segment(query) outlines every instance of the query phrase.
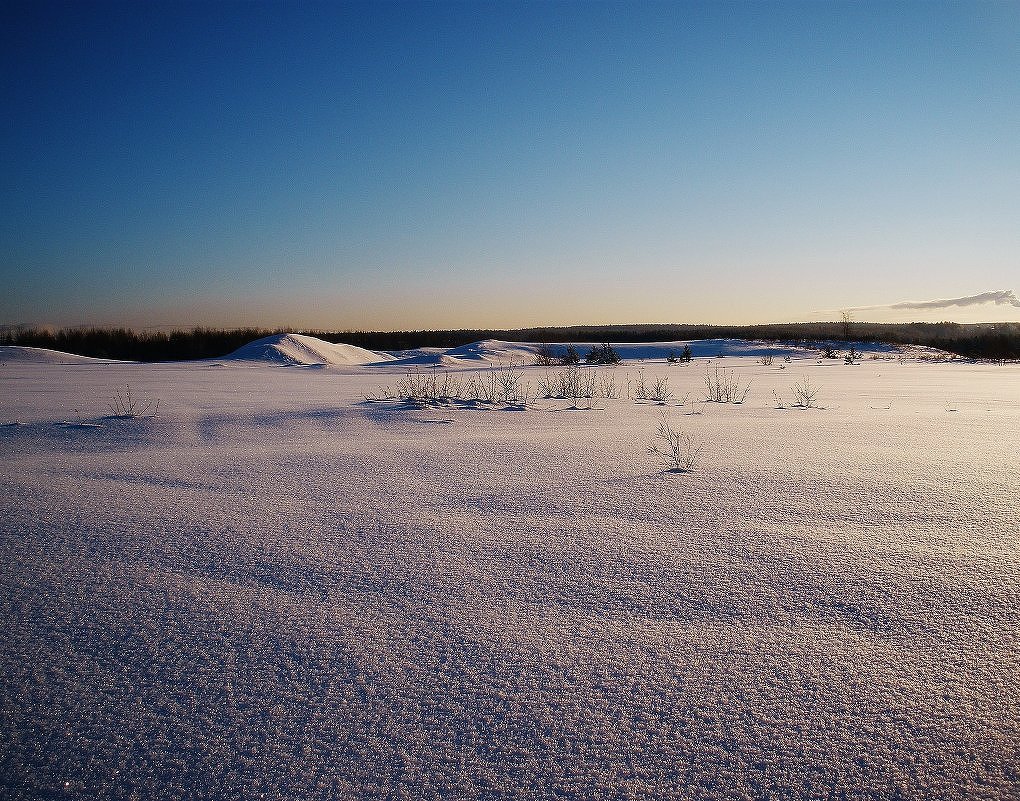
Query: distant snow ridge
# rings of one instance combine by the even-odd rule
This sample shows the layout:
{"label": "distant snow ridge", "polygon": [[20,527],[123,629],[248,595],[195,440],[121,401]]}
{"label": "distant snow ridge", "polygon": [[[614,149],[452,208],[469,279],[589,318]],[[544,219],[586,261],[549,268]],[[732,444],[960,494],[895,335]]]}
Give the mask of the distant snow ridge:
{"label": "distant snow ridge", "polygon": [[451,367],[482,367],[492,364],[530,364],[534,362],[537,346],[524,343],[514,343],[491,339],[476,342],[450,349],[440,348],[421,348],[395,352],[395,364],[411,367],[432,366],[439,365]]}
{"label": "distant snow ridge", "polygon": [[20,363],[61,364],[92,363],[110,363],[114,360],[82,356],[49,349],[23,346],[0,346],[0,363]]}
{"label": "distant snow ridge", "polygon": [[535,357],[538,346],[524,343],[516,343],[490,339],[476,342],[448,350],[446,355],[465,361],[484,361],[493,363],[532,361]]}
{"label": "distant snow ridge", "polygon": [[394,360],[392,356],[343,343],[336,344],[311,336],[290,333],[274,335],[248,343],[232,353],[225,360],[269,363],[284,366],[306,366],[319,365],[328,366],[351,365],[362,365]]}

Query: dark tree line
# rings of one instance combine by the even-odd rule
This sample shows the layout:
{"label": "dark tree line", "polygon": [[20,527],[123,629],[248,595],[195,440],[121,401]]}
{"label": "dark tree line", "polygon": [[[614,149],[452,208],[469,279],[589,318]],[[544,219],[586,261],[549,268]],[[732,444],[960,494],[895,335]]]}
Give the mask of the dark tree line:
{"label": "dark tree line", "polygon": [[[430,330],[393,332],[377,331],[302,331],[328,341],[348,343],[374,350],[394,351],[425,347],[451,348],[484,339],[533,342],[640,342],[727,338],[752,339],[805,344],[841,342],[846,340],[845,321],[738,326],[668,324],[548,327],[507,330]],[[0,344],[40,347],[87,356],[138,361],[174,361],[223,357],[248,342],[283,331],[256,328],[236,329],[199,328],[170,331],[138,331],[122,328],[70,328],[54,331],[29,328],[16,328],[0,332]],[[1020,323],[966,325],[951,322],[895,324],[852,322],[852,337],[855,342],[880,342],[934,346],[969,358],[1020,359]]]}

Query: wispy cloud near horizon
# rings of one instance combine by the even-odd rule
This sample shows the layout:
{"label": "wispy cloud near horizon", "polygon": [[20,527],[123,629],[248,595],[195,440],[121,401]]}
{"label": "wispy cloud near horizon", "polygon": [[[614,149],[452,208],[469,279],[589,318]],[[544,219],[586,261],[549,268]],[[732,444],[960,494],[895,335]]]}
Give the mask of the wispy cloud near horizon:
{"label": "wispy cloud near horizon", "polygon": [[852,312],[885,310],[932,310],[974,306],[990,304],[1020,308],[1020,301],[1013,290],[998,290],[957,298],[928,300],[918,301],[911,300],[888,304],[854,307],[847,310]]}

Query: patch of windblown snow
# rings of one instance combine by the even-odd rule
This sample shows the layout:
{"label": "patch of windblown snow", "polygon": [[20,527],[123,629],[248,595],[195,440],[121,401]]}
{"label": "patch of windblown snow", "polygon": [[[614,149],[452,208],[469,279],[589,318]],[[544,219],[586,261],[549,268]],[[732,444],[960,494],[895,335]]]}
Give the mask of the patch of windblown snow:
{"label": "patch of windblown snow", "polygon": [[361,365],[393,360],[393,356],[342,343],[333,343],[311,336],[290,333],[274,335],[248,343],[219,361],[261,362],[286,366],[324,366]]}

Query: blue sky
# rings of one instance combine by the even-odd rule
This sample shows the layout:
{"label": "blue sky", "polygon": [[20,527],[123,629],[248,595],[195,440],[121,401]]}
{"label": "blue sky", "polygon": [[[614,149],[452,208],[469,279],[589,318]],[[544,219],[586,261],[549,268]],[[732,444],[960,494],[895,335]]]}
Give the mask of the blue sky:
{"label": "blue sky", "polygon": [[833,318],[846,307],[863,319],[1020,319],[1020,307],[1009,302],[903,309],[886,305],[1020,289],[1020,5],[1013,3],[493,3],[79,3],[6,3],[0,14],[0,77],[6,122],[0,129],[0,280],[0,324],[255,325],[337,328],[493,327],[606,322],[755,322]]}

